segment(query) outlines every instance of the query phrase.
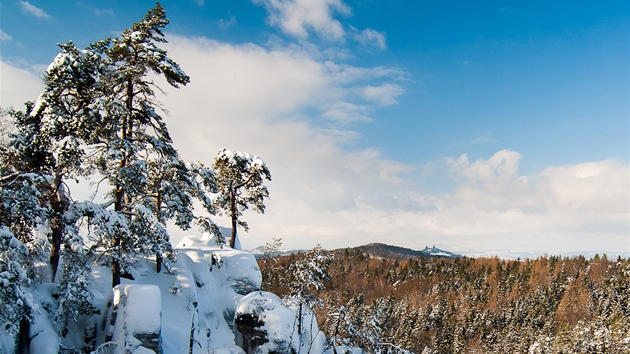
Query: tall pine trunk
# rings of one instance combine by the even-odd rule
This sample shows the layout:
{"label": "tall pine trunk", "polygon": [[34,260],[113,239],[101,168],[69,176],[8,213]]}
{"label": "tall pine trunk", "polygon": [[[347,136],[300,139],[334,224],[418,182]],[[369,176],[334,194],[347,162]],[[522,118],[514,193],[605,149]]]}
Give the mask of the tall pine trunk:
{"label": "tall pine trunk", "polygon": [[30,324],[28,320],[22,319],[20,323],[19,331],[16,342],[16,354],[27,354],[30,352],[29,347],[30,341],[29,334]]}
{"label": "tall pine trunk", "polygon": [[[111,268],[112,274],[112,288],[120,284],[121,274],[121,270],[120,263],[117,257],[113,257]],[[123,212],[123,201],[124,193],[122,187],[117,187],[116,194],[115,211],[119,212]],[[115,235],[112,241],[112,245],[115,250],[114,251],[119,257],[121,253],[121,235]],[[124,158],[121,162],[121,166],[124,166]]]}
{"label": "tall pine trunk", "polygon": [[229,243],[230,246],[233,250],[235,247],[235,243],[237,235],[237,222],[238,214],[237,216],[238,209],[237,211],[236,197],[236,193],[232,185],[230,185],[230,195],[231,201],[230,210],[232,227],[231,236]]}
{"label": "tall pine trunk", "polygon": [[54,281],[58,268],[60,257],[60,251],[62,240],[63,235],[61,215],[57,213],[53,205],[53,210],[55,215],[51,222],[51,239],[50,245],[51,245],[49,261],[51,268],[51,281]]}
{"label": "tall pine trunk", "polygon": [[[162,197],[160,192],[158,192],[156,196],[156,209],[157,217],[160,222],[160,223],[165,224],[161,216],[161,209]],[[163,261],[163,257],[161,253],[156,253],[156,272],[160,274],[162,266]]]}
{"label": "tall pine trunk", "polygon": [[[129,115],[123,116],[121,127],[121,137],[123,141],[132,139],[133,133],[132,129],[133,125],[132,117],[133,105],[133,83],[131,79],[127,79],[127,84],[125,105]],[[126,193],[123,186],[116,186],[116,196],[115,211],[120,212],[128,211],[129,197]],[[119,260],[115,258],[112,262],[112,287],[120,284],[121,273],[121,269]],[[118,248],[117,251],[119,258],[122,254],[121,248],[124,241],[120,235],[116,235],[113,240],[113,247]],[[127,165],[131,156],[131,152],[123,150],[119,168],[124,169]],[[131,220],[131,214],[127,215]],[[127,202],[126,206],[123,201]]]}
{"label": "tall pine trunk", "polygon": [[59,173],[54,177],[52,196],[50,200],[53,216],[51,222],[51,241],[50,239],[51,246],[49,262],[51,267],[51,281],[54,281],[58,268],[60,257],[60,250],[65,229],[65,224],[63,219],[63,215],[67,210],[69,202],[68,202],[67,197],[63,190],[62,181],[62,177]]}

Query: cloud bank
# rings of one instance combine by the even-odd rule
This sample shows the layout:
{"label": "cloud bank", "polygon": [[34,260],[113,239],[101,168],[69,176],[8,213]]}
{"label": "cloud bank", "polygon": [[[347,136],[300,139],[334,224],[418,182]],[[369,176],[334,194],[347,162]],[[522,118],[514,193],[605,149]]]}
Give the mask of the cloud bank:
{"label": "cloud bank", "polygon": [[[414,248],[433,244],[451,249],[467,248],[480,250],[507,249],[526,251],[568,252],[578,250],[596,250],[627,251],[629,228],[629,168],[627,163],[611,160],[593,161],[563,166],[550,166],[530,175],[519,173],[519,164],[524,156],[513,150],[501,150],[483,159],[472,161],[465,155],[432,162],[443,167],[458,185],[448,193],[432,193],[421,186],[422,166],[410,166],[384,156],[377,147],[358,149],[354,143],[360,135],[360,124],[369,124],[372,112],[393,105],[404,90],[399,84],[406,74],[395,67],[357,67],[322,59],[307,50],[289,46],[276,46],[272,49],[251,44],[233,45],[204,38],[169,36],[168,51],[192,79],[190,84],[178,90],[169,90],[160,99],[169,112],[166,121],[176,146],[185,158],[210,164],[220,148],[245,151],[263,157],[272,172],[273,181],[268,184],[271,195],[265,216],[247,212],[243,218],[250,223],[250,233],[241,235],[244,247],[255,247],[280,236],[287,247],[311,248],[318,243],[327,248],[354,246],[371,242],[384,242]],[[2,107],[34,99],[41,89],[41,81],[31,73],[2,63]],[[177,232],[173,237],[175,241],[185,233]]]}
{"label": "cloud bank", "polygon": [[202,38],[170,37],[169,51],[192,78],[190,86],[170,93],[164,99],[172,117],[186,122],[170,125],[177,144],[188,157],[209,162],[220,148],[241,149],[263,157],[272,171],[271,196],[266,215],[246,215],[252,227],[251,235],[243,236],[244,245],[261,245],[272,237],[282,237],[287,245],[304,248],[320,242],[327,247],[340,247],[372,242],[388,242],[410,247],[422,247],[427,244],[483,249],[509,248],[550,252],[606,248],[614,250],[628,245],[628,164],[610,160],[547,168],[534,175],[519,175],[520,153],[502,149],[489,158],[471,162],[466,155],[435,162],[447,166],[458,185],[450,194],[430,194],[419,186],[420,169],[383,157],[377,148],[358,150],[352,146],[360,132],[352,129],[358,124],[369,124],[371,112],[394,104],[404,91],[397,83],[401,73],[388,67],[363,68],[320,61],[304,52],[279,48],[268,49],[253,45],[235,46]]}
{"label": "cloud bank", "polygon": [[23,109],[25,101],[34,101],[42,91],[44,87],[42,80],[37,77],[30,71],[15,67],[4,62],[0,62],[0,105],[5,108],[12,106],[16,109]]}

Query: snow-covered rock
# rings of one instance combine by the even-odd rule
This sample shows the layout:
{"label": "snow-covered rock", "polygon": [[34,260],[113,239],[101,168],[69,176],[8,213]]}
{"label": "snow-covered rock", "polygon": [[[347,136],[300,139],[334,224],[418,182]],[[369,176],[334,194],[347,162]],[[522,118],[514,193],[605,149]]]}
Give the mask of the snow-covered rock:
{"label": "snow-covered rock", "polygon": [[319,330],[313,313],[304,305],[300,312],[298,304],[291,302],[287,303],[273,293],[258,291],[243,297],[236,308],[235,319],[235,331],[236,343],[249,353],[297,353],[304,354],[323,353],[325,348],[325,337]]}
{"label": "snow-covered rock", "polygon": [[114,287],[111,296],[108,300],[101,335],[99,336],[100,342],[98,344],[111,342],[115,343],[115,353],[161,353],[161,331],[162,325],[161,321],[162,305],[161,295],[159,287],[155,285],[126,284]]}
{"label": "snow-covered rock", "polygon": [[281,299],[272,293],[264,292],[254,292],[242,298],[236,309],[235,322],[236,343],[249,353],[298,353],[298,345],[297,340],[299,336],[297,329],[295,312],[284,306]]}
{"label": "snow-covered rock", "polygon": [[235,309],[241,298],[250,292],[261,290],[262,276],[254,256],[250,253],[225,247],[223,248],[216,246],[215,239],[210,236],[186,236],[176,247],[178,254],[178,266],[187,268],[192,274],[196,288],[197,300],[193,305],[195,309],[195,320],[193,353],[205,353],[209,351],[234,347],[233,321]]}
{"label": "snow-covered rock", "polygon": [[32,354],[58,354],[60,347],[60,342],[56,332],[48,320],[48,315],[44,310],[40,310],[40,313],[35,322],[29,329],[29,336],[30,340],[29,351]]}
{"label": "snow-covered rock", "polygon": [[[314,315],[305,305],[301,311],[299,301],[283,301],[275,295],[261,291],[262,276],[255,257],[249,252],[217,246],[213,236],[187,236],[176,246],[177,261],[158,274],[154,259],[139,259],[127,277],[121,278],[121,284],[111,289],[111,273],[108,268],[95,266],[92,270],[93,281],[89,287],[93,295],[93,305],[100,310],[100,315],[79,315],[78,322],[69,324],[67,337],[59,336],[58,329],[53,326],[51,311],[56,307],[55,294],[58,290],[56,284],[41,284],[30,289],[42,310],[35,324],[30,327],[30,353],[58,353],[61,348],[72,351],[119,354],[175,353],[214,354],[276,353],[319,354],[325,351],[324,335],[318,330]],[[5,349],[12,351],[14,338],[0,332],[0,353]]]}

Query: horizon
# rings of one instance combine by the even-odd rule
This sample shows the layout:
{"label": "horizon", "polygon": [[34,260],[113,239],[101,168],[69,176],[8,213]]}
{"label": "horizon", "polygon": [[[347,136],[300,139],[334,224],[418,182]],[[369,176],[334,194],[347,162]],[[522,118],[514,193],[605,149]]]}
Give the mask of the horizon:
{"label": "horizon", "polygon": [[[614,1],[602,5],[585,2],[517,4],[494,1],[481,4],[396,1],[352,1],[332,0],[211,2],[202,0],[176,1],[163,1],[170,24],[164,30],[169,43],[163,47],[191,78],[191,84],[174,91],[160,77],[155,80],[167,93],[159,98],[168,112],[164,117],[176,147],[184,159],[211,164],[221,147],[259,155],[270,169],[274,181],[267,183],[270,193],[265,214],[243,213],[251,232],[238,232],[244,249],[250,249],[280,236],[287,247],[309,249],[317,243],[330,250],[377,242],[418,250],[429,244],[445,250],[536,252],[553,254],[607,251],[630,255],[630,61],[629,10],[626,2]],[[55,44],[73,40],[78,47],[115,35],[140,20],[156,2],[89,1],[53,3],[42,1],[2,1],[0,106],[22,109],[24,101],[36,99],[43,86],[40,76],[59,51]],[[196,230],[182,231],[170,228],[174,244]],[[87,198],[91,191],[84,187],[72,189],[74,197]],[[225,218],[215,217],[217,224],[229,225]]]}
{"label": "horizon", "polygon": [[[610,259],[614,259],[619,257],[626,258],[630,258],[630,252],[610,252],[605,250],[583,251],[576,251],[564,253],[530,252],[520,252],[517,250],[485,250],[485,251],[466,249],[443,249],[435,246],[429,247],[428,245],[420,248],[410,248],[378,242],[370,242],[372,243],[339,248],[325,249],[328,251],[338,251],[346,249],[358,248],[366,246],[379,245],[410,250],[415,252],[434,249],[447,252],[457,256],[476,258],[491,258],[495,257],[505,260],[515,260],[536,259],[541,257],[556,256],[564,258],[572,258],[582,256],[588,259],[592,259],[597,256],[601,257],[605,256]],[[297,251],[308,251],[308,249],[292,249],[280,248],[279,250],[285,255],[288,253],[294,253]],[[256,247],[245,250],[256,255],[260,253],[254,252],[262,249],[267,245],[261,245]]]}

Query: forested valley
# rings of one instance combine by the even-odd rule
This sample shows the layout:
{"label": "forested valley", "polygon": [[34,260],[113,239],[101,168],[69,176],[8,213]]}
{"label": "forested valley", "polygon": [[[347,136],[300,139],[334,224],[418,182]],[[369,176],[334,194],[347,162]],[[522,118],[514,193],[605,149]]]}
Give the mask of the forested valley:
{"label": "forested valley", "polygon": [[[319,264],[325,278],[319,291],[313,289],[313,295],[321,299],[317,306],[319,328],[325,332],[330,341],[360,347],[369,352],[458,353],[630,353],[630,261],[622,258],[609,259],[605,256],[588,259],[582,257],[566,258],[551,256],[521,260],[504,260],[496,258],[416,258],[402,260],[373,257],[356,249],[344,249],[331,252],[327,261]],[[304,253],[287,256],[262,258],[259,262],[263,276],[263,289],[280,295],[290,290],[286,285],[292,281],[294,265],[302,260]]]}

